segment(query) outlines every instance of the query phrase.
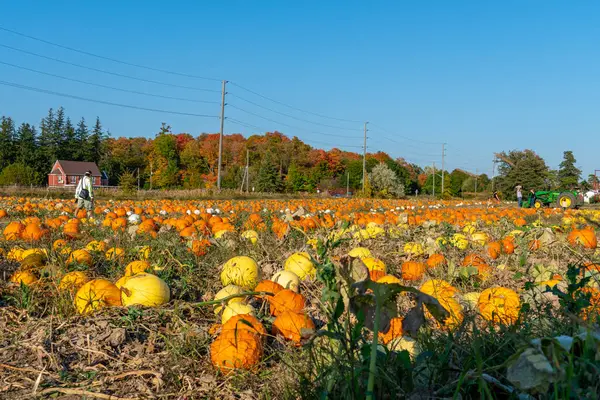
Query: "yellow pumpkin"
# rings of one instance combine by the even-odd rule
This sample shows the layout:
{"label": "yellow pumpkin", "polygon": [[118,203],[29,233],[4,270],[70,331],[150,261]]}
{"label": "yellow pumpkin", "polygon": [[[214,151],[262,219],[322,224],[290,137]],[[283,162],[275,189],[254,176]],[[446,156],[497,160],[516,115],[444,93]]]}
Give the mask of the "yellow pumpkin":
{"label": "yellow pumpkin", "polygon": [[237,315],[243,315],[248,314],[253,316],[255,315],[255,311],[253,307],[247,304],[239,302],[234,302],[236,303],[231,303],[226,305],[223,310],[221,324],[226,324],[229,319]]}
{"label": "yellow pumpkin", "polygon": [[91,255],[88,251],[83,249],[79,249],[72,252],[69,257],[67,261],[68,265],[76,263],[84,265],[91,267],[93,264],[93,259]]}
{"label": "yellow pumpkin", "polygon": [[133,261],[126,266],[125,271],[125,276],[132,276],[152,269],[151,265],[146,261],[141,260],[143,261],[137,260],[139,261]]}
{"label": "yellow pumpkin", "polygon": [[38,280],[38,277],[30,270],[24,270],[22,271],[16,271],[10,278],[10,282],[15,283],[20,285],[21,283],[28,286],[33,284],[34,283]]}
{"label": "yellow pumpkin", "polygon": [[298,252],[293,254],[287,258],[284,264],[284,270],[292,272],[296,274],[301,281],[307,278],[314,278],[316,274],[316,269],[314,264],[311,260],[309,254],[305,252]]}
{"label": "yellow pumpkin", "polygon": [[72,271],[63,276],[58,286],[59,290],[66,291],[77,290],[87,282],[90,281],[86,273],[82,271]]}
{"label": "yellow pumpkin", "polygon": [[412,242],[407,242],[404,246],[404,252],[408,255],[410,255],[416,257],[420,256],[424,254],[424,250],[422,245],[420,243]]}
{"label": "yellow pumpkin", "polygon": [[80,314],[88,314],[99,309],[112,306],[121,306],[121,291],[111,282],[105,279],[95,279],[84,284],[77,292],[75,296],[75,304],[76,308]]}
{"label": "yellow pumpkin", "polygon": [[252,244],[256,244],[258,240],[259,236],[257,232],[253,230],[245,230],[241,235],[242,238],[247,240],[251,242]]}
{"label": "yellow pumpkin", "polygon": [[139,305],[152,307],[168,303],[170,300],[170,290],[168,285],[161,279],[155,275],[147,273],[139,273],[129,277],[120,288],[121,292],[121,301],[123,306]]}
{"label": "yellow pumpkin", "polygon": [[481,294],[478,301],[478,308],[483,318],[487,320],[495,323],[499,322],[505,324],[512,324],[517,320],[520,309],[520,299],[518,294],[511,289],[503,287],[494,287],[484,290]]}
{"label": "yellow pumpkin", "polygon": [[349,257],[360,258],[371,257],[372,255],[371,251],[368,249],[364,247],[355,247],[348,252]]}
{"label": "yellow pumpkin", "polygon": [[[220,300],[229,296],[243,293],[244,289],[236,285],[228,285],[222,289],[215,295],[214,300]],[[231,299],[227,301],[225,305],[232,303],[241,302],[245,301],[243,297],[237,297]],[[222,303],[214,306],[214,310],[215,314],[219,314],[223,307]]]}
{"label": "yellow pumpkin", "polygon": [[366,258],[362,258],[362,261],[365,265],[369,271],[380,271],[384,273],[385,274],[387,270],[387,268],[384,262],[376,258],[372,257],[364,257]]}
{"label": "yellow pumpkin", "polygon": [[294,273],[289,271],[280,271],[275,273],[271,279],[273,282],[277,283],[283,287],[283,288],[292,290],[298,293],[300,285],[300,280],[298,276]]}
{"label": "yellow pumpkin", "polygon": [[252,258],[245,256],[238,256],[230,259],[224,265],[221,274],[221,281],[224,287],[225,286],[232,284],[236,285],[248,290],[253,289],[260,280],[260,271],[257,263]]}

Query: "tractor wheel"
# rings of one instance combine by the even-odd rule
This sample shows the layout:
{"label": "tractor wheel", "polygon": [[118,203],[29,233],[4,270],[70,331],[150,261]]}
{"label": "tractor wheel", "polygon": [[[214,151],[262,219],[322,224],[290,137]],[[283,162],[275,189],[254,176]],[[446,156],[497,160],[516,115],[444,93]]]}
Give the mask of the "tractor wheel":
{"label": "tractor wheel", "polygon": [[562,208],[566,209],[570,209],[575,207],[576,205],[576,200],[575,196],[571,193],[567,192],[564,192],[559,195],[558,199],[558,203]]}
{"label": "tractor wheel", "polygon": [[536,200],[534,204],[534,208],[539,209],[544,207],[544,205],[540,200]]}

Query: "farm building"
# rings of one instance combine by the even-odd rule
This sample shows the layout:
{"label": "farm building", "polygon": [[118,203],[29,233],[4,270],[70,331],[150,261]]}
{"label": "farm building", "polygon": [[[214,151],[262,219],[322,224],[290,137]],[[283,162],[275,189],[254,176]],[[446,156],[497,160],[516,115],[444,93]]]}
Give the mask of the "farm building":
{"label": "farm building", "polygon": [[87,170],[92,171],[93,185],[99,187],[104,186],[108,186],[108,177],[105,172],[100,172],[98,166],[93,162],[68,161],[66,160],[57,160],[54,164],[52,170],[48,176],[48,183],[49,187],[63,187],[76,186]]}

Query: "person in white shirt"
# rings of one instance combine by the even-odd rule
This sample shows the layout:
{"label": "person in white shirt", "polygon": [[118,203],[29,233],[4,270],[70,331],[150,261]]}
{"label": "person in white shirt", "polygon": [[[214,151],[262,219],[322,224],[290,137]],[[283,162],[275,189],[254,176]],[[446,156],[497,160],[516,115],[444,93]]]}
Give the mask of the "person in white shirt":
{"label": "person in white shirt", "polygon": [[91,219],[92,213],[92,209],[94,201],[93,187],[92,178],[92,171],[86,171],[84,176],[80,180],[76,188],[75,196],[77,203],[77,207],[75,213],[76,216],[80,209],[85,208],[87,212],[87,217]]}

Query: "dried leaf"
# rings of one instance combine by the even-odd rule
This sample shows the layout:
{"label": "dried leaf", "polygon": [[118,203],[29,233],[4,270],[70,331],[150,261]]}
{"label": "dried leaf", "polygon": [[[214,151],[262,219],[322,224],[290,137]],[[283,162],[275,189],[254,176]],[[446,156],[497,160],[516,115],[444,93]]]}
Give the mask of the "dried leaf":
{"label": "dried leaf", "polygon": [[522,390],[532,390],[541,393],[546,392],[550,384],[554,382],[556,374],[550,362],[540,350],[532,348],[528,348],[521,353],[518,358],[511,363],[507,369],[507,379],[518,388]]}

